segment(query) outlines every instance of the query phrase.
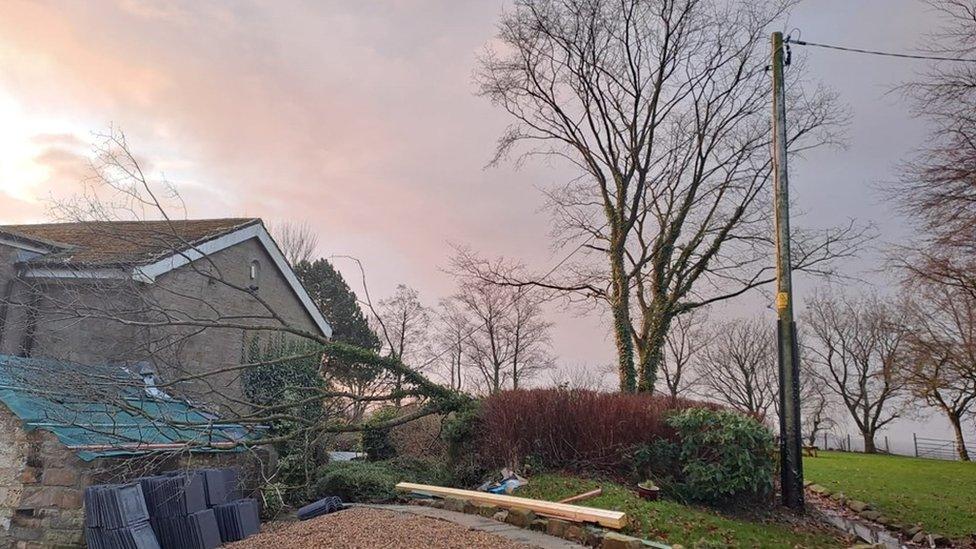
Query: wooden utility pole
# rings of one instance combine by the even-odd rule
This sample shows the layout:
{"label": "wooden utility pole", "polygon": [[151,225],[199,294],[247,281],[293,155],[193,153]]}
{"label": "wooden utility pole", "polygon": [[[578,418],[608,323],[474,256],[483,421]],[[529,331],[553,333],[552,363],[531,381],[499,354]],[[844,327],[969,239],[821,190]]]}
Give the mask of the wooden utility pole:
{"label": "wooden utility pole", "polygon": [[799,365],[793,307],[793,297],[791,275],[789,209],[784,72],[784,45],[782,32],[774,32],[771,39],[772,50],[773,132],[774,201],[775,217],[777,293],[776,298],[777,315],[780,416],[780,455],[782,503],[794,511],[803,511],[804,505],[800,420],[799,383]]}

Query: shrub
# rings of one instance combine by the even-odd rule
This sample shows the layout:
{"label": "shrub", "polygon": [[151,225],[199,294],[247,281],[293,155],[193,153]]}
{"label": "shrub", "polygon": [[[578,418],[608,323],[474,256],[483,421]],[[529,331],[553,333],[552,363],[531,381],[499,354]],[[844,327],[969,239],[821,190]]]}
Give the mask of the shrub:
{"label": "shrub", "polygon": [[446,445],[447,460],[451,484],[462,486],[480,484],[490,476],[490,466],[484,458],[481,446],[484,430],[484,423],[480,415],[481,409],[479,401],[472,401],[444,419],[442,437]]}
{"label": "shrub", "polygon": [[332,496],[339,496],[343,501],[360,502],[385,502],[394,500],[396,496],[394,489],[395,484],[400,481],[395,471],[381,462],[336,462],[324,466],[320,469],[316,486],[316,492],[319,497]]}
{"label": "shrub", "polygon": [[396,418],[398,413],[396,409],[391,407],[378,410],[365,422],[361,436],[362,448],[366,455],[368,460],[373,461],[387,460],[396,456],[396,450],[390,438],[390,428],[381,428],[376,426]]}
{"label": "shrub", "polygon": [[272,520],[276,519],[286,506],[285,497],[288,487],[280,483],[271,482],[264,484],[261,488],[260,493],[262,505],[261,506],[261,517],[267,520]]}
{"label": "shrub", "polygon": [[365,462],[359,461],[331,463],[320,468],[315,488],[317,497],[338,496],[345,501],[360,502],[388,502],[396,499],[395,485],[399,482],[414,482],[428,484],[446,484],[446,474],[441,466],[432,461],[405,457],[398,457],[387,461]]}
{"label": "shrub", "polygon": [[773,452],[774,442],[770,431],[754,419],[733,412],[702,409],[692,409],[679,412],[668,418],[667,423],[677,431],[676,457],[680,475],[679,480],[682,494],[689,499],[712,504],[721,504],[733,501],[756,500],[766,497],[771,493],[774,468]]}
{"label": "shrub", "polygon": [[589,390],[535,389],[501,392],[484,399],[480,412],[480,432],[475,434],[477,451],[483,460],[482,466],[492,469],[508,465],[521,465],[527,461],[545,468],[579,470],[622,476],[631,470],[630,451],[636,446],[661,439],[673,440],[675,429],[665,422],[668,413],[688,408],[708,406],[694,401],[642,394],[603,393]]}

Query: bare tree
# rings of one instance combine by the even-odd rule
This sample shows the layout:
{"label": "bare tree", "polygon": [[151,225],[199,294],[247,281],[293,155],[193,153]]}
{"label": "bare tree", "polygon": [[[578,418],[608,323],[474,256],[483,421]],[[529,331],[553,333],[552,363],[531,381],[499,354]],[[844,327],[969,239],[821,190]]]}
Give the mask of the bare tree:
{"label": "bare tree", "polygon": [[901,359],[905,348],[907,332],[899,319],[895,307],[874,294],[861,297],[821,293],[812,299],[803,314],[804,324],[807,328],[803,341],[805,354],[813,367],[813,376],[836,396],[847,410],[863,436],[865,452],[875,453],[875,433],[899,417],[905,408],[904,395],[905,384]]}
{"label": "bare tree", "polygon": [[905,371],[909,388],[914,396],[941,411],[949,421],[953,429],[959,458],[964,461],[970,460],[963,433],[962,421],[976,409],[976,297],[961,288],[949,285],[932,283],[924,285],[913,284],[912,291],[916,298],[909,304]]}
{"label": "bare tree", "polygon": [[294,266],[302,262],[310,262],[318,244],[318,236],[306,221],[297,222],[286,221],[274,224],[270,228],[271,233],[290,265]]}
{"label": "bare tree", "polygon": [[462,390],[463,378],[463,371],[466,365],[465,359],[467,355],[470,336],[472,330],[471,321],[457,299],[443,299],[440,303],[438,313],[438,322],[436,332],[436,339],[439,348],[444,350],[438,360],[444,364],[448,379],[448,386],[457,391]]}
{"label": "bare tree", "polygon": [[813,374],[813,370],[807,362],[801,362],[801,396],[802,430],[809,446],[815,445],[819,434],[833,429],[837,424],[834,416],[835,400],[829,389]]}
{"label": "bare tree", "polygon": [[[384,341],[388,355],[405,364],[412,364],[419,369],[424,353],[428,348],[430,332],[430,310],[420,302],[419,292],[400,283],[392,296],[380,301],[375,312],[375,321],[378,327],[376,331]],[[394,392],[399,393],[402,389],[403,377],[397,373],[394,380]],[[398,396],[394,401],[396,405],[400,405],[401,400]]]}
{"label": "bare tree", "polygon": [[694,386],[704,396],[715,399],[737,410],[764,419],[775,406],[778,397],[776,349],[772,331],[768,323],[757,318],[746,320],[734,320],[716,324],[713,328],[710,343],[704,349],[696,367],[697,378]]}
{"label": "bare tree", "polygon": [[535,376],[539,371],[552,368],[555,364],[551,352],[550,330],[553,324],[545,319],[542,307],[543,299],[528,293],[528,288],[516,288],[511,296],[511,311],[509,315],[508,333],[511,340],[511,350],[510,371],[513,391],[519,389],[521,383]]}
{"label": "bare tree", "polygon": [[695,360],[708,343],[711,336],[705,328],[707,318],[703,310],[695,310],[675,318],[666,338],[666,349],[661,363],[660,372],[668,393],[673,398],[677,398],[690,389],[694,381],[692,368]]}
{"label": "bare tree", "polygon": [[[530,288],[495,284],[478,276],[480,264],[490,264],[482,260],[472,261],[473,255],[465,251],[461,251],[452,263],[459,290],[452,299],[473,328],[469,338],[467,358],[470,365],[480,373],[480,379],[486,392],[496,392],[509,385],[515,390],[540,371],[553,367],[549,334],[552,324],[545,319],[542,307],[546,297]],[[491,268],[498,272],[514,273],[522,268],[500,259],[490,263]]]}
{"label": "bare tree", "polygon": [[[928,280],[957,287],[976,296],[976,163],[976,75],[972,63],[934,62],[912,82],[901,88],[912,102],[915,115],[926,120],[933,130],[925,146],[913,161],[906,163],[901,180],[888,194],[920,231],[919,240],[908,245],[894,247],[893,260],[911,280]],[[930,4],[943,16],[944,24],[928,38],[924,48],[935,55],[976,59],[976,4],[971,0],[930,0]]]}
{"label": "bare tree", "polygon": [[[69,246],[41,237],[36,241],[22,233],[27,227],[4,227],[0,230],[21,242],[39,242],[0,296],[4,319],[0,345],[16,344],[20,354],[69,364],[77,383],[65,379],[44,385],[41,375],[28,376],[25,383],[52,402],[89,402],[121,410],[130,417],[144,417],[157,406],[142,401],[182,401],[202,413],[149,418],[159,429],[196,435],[173,441],[158,452],[180,454],[214,442],[208,434],[218,416],[220,424],[239,425],[235,439],[220,439],[221,448],[300,444],[295,456],[311,456],[329,434],[363,430],[361,421],[345,411],[362,402],[381,403],[408,396],[418,400],[417,408],[380,426],[395,426],[429,414],[449,411],[460,403],[461,396],[427,379],[395,357],[331,340],[326,328],[315,320],[315,311],[300,305],[288,307],[259,279],[253,265],[232,254],[207,253],[200,237],[245,228],[252,233],[257,247],[267,236],[259,220],[212,220],[202,223],[173,217],[166,201],[180,202],[170,186],[147,177],[121,132],[111,131],[96,143],[90,193],[58,208],[61,218],[71,222],[72,235],[110,252],[109,263],[83,246]],[[402,380],[398,390],[363,394],[348,390],[331,366],[335,362]],[[140,440],[131,440],[131,430],[117,429],[117,450],[139,449]],[[84,429],[100,427],[80,424],[77,415],[50,420]],[[169,271],[152,273],[146,262],[164,261]],[[106,364],[125,375],[100,375]]]}
{"label": "bare tree", "polygon": [[[500,22],[499,50],[486,52],[477,76],[482,94],[512,115],[514,123],[499,141],[495,162],[517,149],[522,158],[541,155],[559,159],[578,171],[578,177],[547,192],[554,220],[555,244],[583,252],[580,257],[565,263],[555,277],[506,278],[502,273],[484,273],[485,278],[512,285],[540,286],[604,305],[611,316],[621,391],[653,391],[672,319],[695,308],[734,297],[773,280],[771,209],[767,189],[771,171],[767,63],[769,27],[784,17],[791,1],[750,3],[715,0],[577,0],[519,0]],[[824,92],[805,93],[795,80],[791,86],[788,140],[793,154],[833,140],[829,130],[843,116]],[[798,232],[794,237],[794,269],[830,273],[830,260],[851,254],[865,234],[850,226],[815,235]]]}

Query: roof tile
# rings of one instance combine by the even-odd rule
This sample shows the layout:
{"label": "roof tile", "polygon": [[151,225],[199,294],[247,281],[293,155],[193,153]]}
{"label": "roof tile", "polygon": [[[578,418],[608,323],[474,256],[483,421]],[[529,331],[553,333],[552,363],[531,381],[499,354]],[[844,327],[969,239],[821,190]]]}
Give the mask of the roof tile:
{"label": "roof tile", "polygon": [[258,218],[227,218],[219,219],[140,221],[97,221],[0,226],[0,230],[38,240],[58,244],[62,250],[32,259],[31,264],[85,266],[125,266],[146,264],[244,227],[261,222]]}

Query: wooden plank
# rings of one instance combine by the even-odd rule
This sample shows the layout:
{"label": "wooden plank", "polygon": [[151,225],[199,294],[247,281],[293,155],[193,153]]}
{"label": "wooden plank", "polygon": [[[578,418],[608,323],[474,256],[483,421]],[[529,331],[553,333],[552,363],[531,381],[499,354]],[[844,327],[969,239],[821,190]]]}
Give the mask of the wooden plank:
{"label": "wooden plank", "polygon": [[547,501],[475,491],[420,484],[401,482],[396,485],[396,490],[402,492],[409,492],[431,496],[454,497],[480,503],[489,504],[504,508],[519,508],[528,509],[540,514],[574,522],[596,523],[609,528],[620,529],[627,525],[627,518],[625,513],[621,512]]}
{"label": "wooden plank", "polygon": [[591,491],[586,492],[567,498],[561,500],[557,503],[565,503],[563,504],[573,503],[591,498],[596,497],[602,494],[602,488],[598,488]]}

